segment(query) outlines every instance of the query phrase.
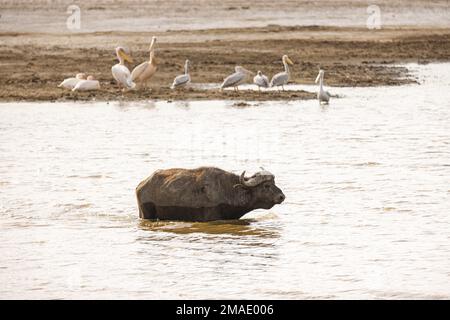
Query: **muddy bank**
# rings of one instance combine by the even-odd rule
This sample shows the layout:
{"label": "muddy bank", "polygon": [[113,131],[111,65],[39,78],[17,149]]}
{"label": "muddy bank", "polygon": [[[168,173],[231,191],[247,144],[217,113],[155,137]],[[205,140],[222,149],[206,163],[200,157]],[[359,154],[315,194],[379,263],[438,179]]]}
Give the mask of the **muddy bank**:
{"label": "muddy bank", "polygon": [[[106,100],[140,100],[144,99],[173,100],[221,99],[252,100],[309,99],[316,95],[306,92],[245,92],[220,92],[214,89],[202,90],[197,87],[173,92],[169,87],[174,77],[182,72],[184,60],[188,57],[192,62],[191,76],[193,83],[219,84],[225,76],[233,72],[234,65],[242,65],[255,72],[259,70],[270,76],[282,70],[281,55],[288,54],[295,63],[292,72],[292,84],[312,84],[320,67],[326,70],[325,82],[329,86],[363,86],[402,85],[416,81],[405,68],[392,66],[397,63],[412,62],[448,61],[450,57],[450,31],[446,29],[418,29],[410,30],[406,28],[383,30],[377,33],[355,28],[315,27],[290,27],[270,26],[265,28],[186,31],[180,32],[158,32],[157,57],[159,70],[152,80],[149,89],[122,93],[116,87],[111,75],[111,66],[115,63],[114,46],[121,43],[131,48],[135,62],[130,69],[148,58],[148,40],[154,33],[133,32],[129,33],[89,33],[73,35],[0,33],[2,44],[0,51],[1,70],[0,79],[0,101]],[[73,93],[56,87],[62,80],[79,72],[92,74],[101,81],[102,91],[87,93]]]}

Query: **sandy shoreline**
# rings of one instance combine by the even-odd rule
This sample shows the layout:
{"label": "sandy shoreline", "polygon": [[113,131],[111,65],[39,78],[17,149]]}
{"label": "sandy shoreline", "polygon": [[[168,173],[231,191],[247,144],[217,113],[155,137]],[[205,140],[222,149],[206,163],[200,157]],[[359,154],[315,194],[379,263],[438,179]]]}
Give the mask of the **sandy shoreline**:
{"label": "sandy shoreline", "polygon": [[[96,1],[80,0],[75,2],[80,14],[80,29],[70,29],[67,23],[74,2],[70,0],[22,0],[18,1],[0,0],[0,101],[129,100],[185,100],[212,99],[259,100],[310,99],[316,95],[310,92],[245,92],[239,94],[194,88],[182,91],[168,90],[174,77],[182,72],[185,59],[192,60],[191,80],[197,84],[219,84],[239,64],[255,72],[260,69],[269,77],[283,69],[280,57],[287,53],[295,63],[292,72],[292,84],[313,84],[319,68],[325,69],[325,84],[332,86],[364,86],[401,85],[417,81],[400,64],[408,62],[424,63],[450,60],[450,24],[448,17],[450,10],[447,0],[380,0],[376,2],[380,17],[380,30],[367,29],[370,2],[355,0],[325,0],[307,1],[287,0],[282,3],[265,0],[250,3],[242,0],[171,0],[163,1],[141,0],[102,0]],[[135,62],[130,69],[148,58],[147,48],[152,35],[158,36],[157,55],[160,69],[151,81],[150,90],[139,90],[123,94],[115,88],[110,69],[116,63],[114,49],[118,44],[130,49]],[[56,87],[62,80],[79,72],[91,73],[101,82],[102,90],[94,93],[72,93]]]}
{"label": "sandy shoreline", "polygon": [[[255,92],[237,93],[195,89],[172,91],[169,87],[174,77],[182,72],[183,61],[188,57],[192,62],[191,76],[194,83],[221,83],[224,77],[232,72],[235,65],[242,65],[255,72],[259,70],[270,76],[282,70],[281,55],[288,54],[295,63],[292,72],[292,84],[312,84],[320,67],[326,70],[326,84],[333,86],[365,86],[398,85],[416,82],[406,69],[392,65],[408,62],[426,63],[433,61],[450,61],[450,30],[445,28],[387,28],[376,31],[369,31],[365,28],[278,26],[269,26],[261,28],[220,29],[156,32],[105,32],[66,34],[36,33],[0,33],[1,46],[0,51],[1,67],[0,88],[0,101],[35,101],[98,100],[105,101],[122,99],[129,100],[188,100],[211,99],[257,100],[309,99],[316,95],[308,92],[266,92],[262,94]],[[138,90],[123,94],[118,91],[112,78],[110,68],[115,62],[114,47],[120,44],[130,48],[135,62],[130,69],[148,58],[148,42],[152,35],[158,35],[157,54],[159,70],[151,81],[150,90]],[[73,93],[56,87],[64,79],[79,72],[93,74],[102,84],[101,92]]]}

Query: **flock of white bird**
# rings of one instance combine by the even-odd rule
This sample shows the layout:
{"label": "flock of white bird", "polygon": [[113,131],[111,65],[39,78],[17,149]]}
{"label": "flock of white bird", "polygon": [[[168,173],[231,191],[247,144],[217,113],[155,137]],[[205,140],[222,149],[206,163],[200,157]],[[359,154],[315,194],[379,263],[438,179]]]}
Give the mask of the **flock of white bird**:
{"label": "flock of white bird", "polygon": [[[119,87],[124,91],[139,88],[145,88],[150,80],[157,70],[157,63],[154,50],[155,49],[156,37],[152,37],[149,52],[149,60],[142,63],[135,67],[131,72],[125,64],[125,62],[133,63],[132,59],[123,47],[116,47],[116,55],[119,62],[111,68],[112,75]],[[284,71],[278,73],[273,76],[271,80],[259,70],[253,79],[253,83],[257,86],[259,91],[263,88],[281,88],[284,92],[284,86],[289,82],[291,74],[290,67],[295,63],[285,54],[282,58],[282,62],[284,66]],[[66,79],[58,86],[75,91],[87,91],[100,89],[100,83],[91,75],[88,76],[84,73],[79,73],[74,77]],[[226,88],[234,88],[235,91],[239,91],[238,86],[248,82],[250,78],[254,73],[240,66],[236,66],[234,73],[226,77],[220,87],[220,91]],[[184,73],[175,78],[170,88],[174,89],[187,86],[192,81],[189,73],[190,61],[186,59],[184,67]],[[319,90],[317,96],[320,103],[328,103],[331,96],[329,92],[325,90],[323,85],[324,77],[324,71],[320,70],[315,82],[319,84]]]}

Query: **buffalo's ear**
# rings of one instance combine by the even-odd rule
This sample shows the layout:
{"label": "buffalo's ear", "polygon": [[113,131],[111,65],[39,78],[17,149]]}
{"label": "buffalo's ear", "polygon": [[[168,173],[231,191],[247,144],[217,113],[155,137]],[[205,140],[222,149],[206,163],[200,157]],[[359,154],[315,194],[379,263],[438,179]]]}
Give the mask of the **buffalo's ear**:
{"label": "buffalo's ear", "polygon": [[207,183],[203,183],[200,189],[200,192],[205,194],[208,193],[209,189],[210,191],[209,184]]}
{"label": "buffalo's ear", "polygon": [[238,203],[239,206],[243,206],[244,207],[248,205],[251,199],[251,190],[242,185],[237,185],[236,188],[234,188],[236,191],[236,195]]}

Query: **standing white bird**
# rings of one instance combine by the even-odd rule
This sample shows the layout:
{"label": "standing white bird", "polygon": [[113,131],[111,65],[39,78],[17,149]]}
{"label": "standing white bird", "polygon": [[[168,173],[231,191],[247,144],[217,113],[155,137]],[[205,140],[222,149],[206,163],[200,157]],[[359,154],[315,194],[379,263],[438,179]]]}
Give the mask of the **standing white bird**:
{"label": "standing white bird", "polygon": [[287,84],[290,78],[290,74],[289,65],[293,65],[293,63],[287,55],[283,55],[282,60],[285,70],[285,71],[279,73],[273,76],[270,85],[270,87],[274,87],[281,86],[284,92],[284,85]]}
{"label": "standing white bird", "polygon": [[100,84],[98,80],[94,80],[96,79],[91,75],[89,76],[88,76],[86,80],[82,80],[78,82],[74,88],[73,87],[72,91],[87,91],[96,90],[100,89]]}
{"label": "standing white bird", "polygon": [[171,89],[180,88],[178,87],[183,87],[189,84],[191,80],[191,78],[189,74],[189,71],[190,61],[188,60],[185,61],[184,70],[184,74],[180,75],[175,78],[171,87]]}
{"label": "standing white bird", "polygon": [[125,53],[124,48],[120,47],[116,47],[116,53],[119,63],[115,65],[111,68],[112,74],[114,78],[117,82],[119,86],[121,86],[125,89],[134,89],[136,85],[132,80],[130,70],[125,66],[124,61],[133,62],[133,61],[129,55]]}
{"label": "standing white bird", "polygon": [[76,85],[79,82],[86,79],[86,75],[83,73],[79,73],[74,77],[68,78],[61,82],[58,86],[58,87],[62,87],[68,89],[73,89]]}
{"label": "standing white bird", "polygon": [[324,102],[322,103],[328,104],[331,94],[327,91],[324,90],[323,85],[324,74],[324,70],[319,70],[319,73],[315,81],[315,83],[318,83],[319,81],[319,91],[317,95],[317,97],[320,103]]}
{"label": "standing white bird", "polygon": [[235,92],[237,90],[238,92],[238,86],[246,82],[249,76],[255,74],[250,71],[240,66],[236,66],[235,69],[235,73],[232,74],[225,78],[220,88],[222,90],[225,88],[230,87],[234,87]]}
{"label": "standing white bird", "polygon": [[131,74],[132,80],[138,84],[142,86],[146,86],[150,78],[156,73],[157,69],[157,62],[154,56],[155,55],[154,50],[155,43],[157,38],[153,35],[149,49],[149,60],[142,63],[134,68]]}
{"label": "standing white bird", "polygon": [[256,76],[253,79],[254,85],[255,83],[258,87],[259,91],[261,91],[261,87],[266,88],[270,87],[269,86],[269,81],[267,76],[263,75],[261,71],[258,71]]}

